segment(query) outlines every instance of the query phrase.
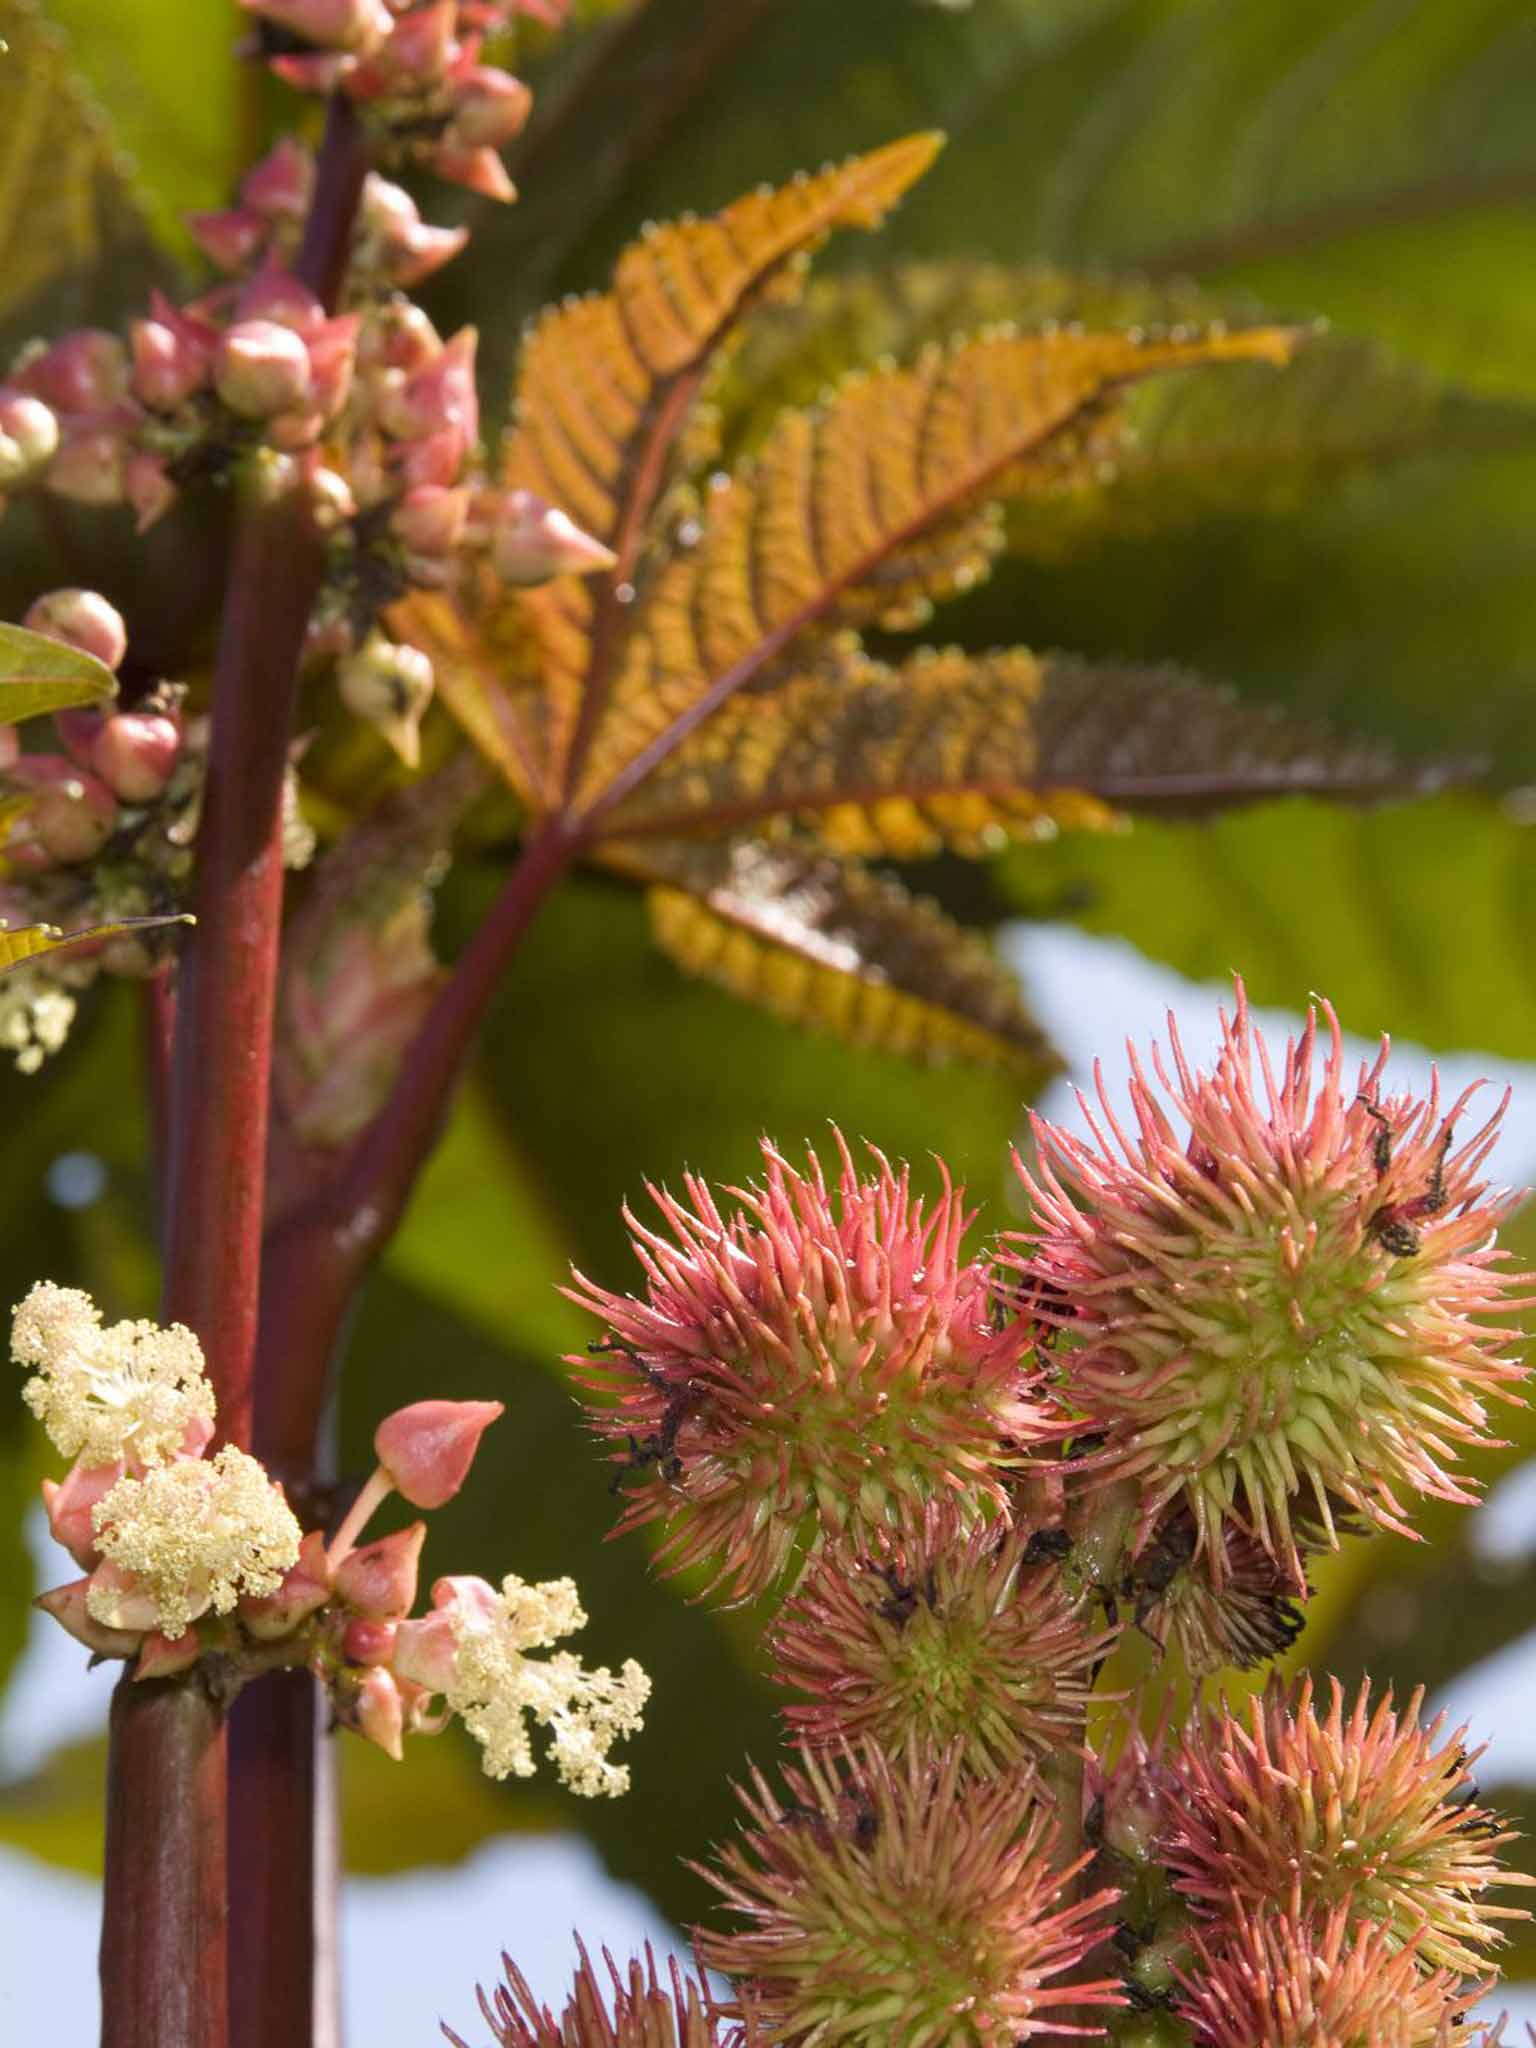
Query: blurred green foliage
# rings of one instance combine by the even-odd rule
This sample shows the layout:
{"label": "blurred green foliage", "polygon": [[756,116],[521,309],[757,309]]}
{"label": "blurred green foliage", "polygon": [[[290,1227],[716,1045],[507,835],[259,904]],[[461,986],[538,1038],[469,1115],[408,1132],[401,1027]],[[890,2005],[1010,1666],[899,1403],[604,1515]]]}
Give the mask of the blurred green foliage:
{"label": "blurred green foliage", "polygon": [[[1068,914],[1202,980],[1241,967],[1257,1000],[1294,1005],[1325,989],[1352,1029],[1536,1060],[1536,873],[1524,782],[1536,782],[1536,266],[1536,25],[1516,0],[980,0],[963,12],[892,0],[733,0],[653,0],[548,51],[549,88],[516,170],[525,201],[502,215],[475,206],[476,249],[432,289],[439,317],[476,319],[502,390],[523,318],[553,292],[591,286],[642,218],[719,204],[753,182],[934,124],[952,137],[938,169],[879,242],[836,252],[832,271],[944,260],[950,277],[900,332],[941,331],[979,297],[1014,316],[1098,304],[1327,318],[1333,335],[1287,382],[1239,378],[1210,401],[1150,395],[1139,450],[1097,492],[1033,510],[997,580],[945,622],[973,646],[1003,639],[1189,665],[1249,692],[1418,749],[1487,754],[1498,790],[1361,815],[1290,802],[1225,819],[1013,849],[989,875],[994,912]],[[618,1206],[686,1167],[731,1178],[751,1172],[758,1136],[818,1141],[829,1118],[903,1156],[944,1152],[997,1226],[1006,1220],[1004,1159],[1021,1107],[996,1076],[913,1069],[807,1038],[683,979],[650,948],[637,902],[600,882],[577,883],[546,914],[507,982],[475,1080],[355,1331],[340,1425],[344,1463],[361,1468],[377,1414],[421,1392],[497,1394],[509,1403],[466,1496],[436,1519],[429,1565],[576,1575],[592,1615],[590,1653],[644,1658],[658,1685],[629,1800],[591,1810],[545,1788],[489,1789],[451,1737],[401,1773],[372,1755],[347,1762],[349,1856],[363,1869],[457,1858],[492,1828],[585,1827],[611,1865],[679,1914],[700,1902],[679,1861],[726,1825],[725,1774],[773,1737],[749,1621],[707,1614],[649,1576],[640,1541],[605,1548],[607,1476],[581,1437],[558,1362],[586,1333],[553,1288],[572,1259],[609,1286],[631,1280]],[[95,140],[69,157],[101,228],[81,249],[96,268],[0,298],[7,329],[134,295],[177,207],[213,203],[281,107],[232,63],[233,7],[55,0],[75,58],[137,163],[130,179]],[[4,1299],[44,1274],[90,1286],[115,1313],[141,1311],[153,1293],[134,1013],[120,991],[39,1081],[0,1073]],[[1468,1556],[1464,1516],[1430,1515],[1434,1546],[1357,1544],[1327,1573],[1305,1652],[1341,1670],[1440,1681],[1536,1622],[1532,1573],[1488,1575]],[[748,436],[755,403],[880,342],[880,310],[832,289],[738,374],[733,415]],[[0,1836],[68,1862],[89,1856],[96,1762],[71,1751],[0,1804]],[[36,1465],[14,1399],[0,1405],[0,1657],[15,1655],[28,1571],[17,1528]],[[108,1167],[103,1200],[67,1213],[43,1191],[51,1161],[84,1146]],[[448,885],[441,922],[462,936],[487,884],[472,866]],[[0,217],[0,248],[19,249],[35,225],[17,208]],[[960,905],[947,864],[917,878]],[[0,113],[17,105],[17,73],[0,69]],[[5,21],[31,33],[33,10],[7,0]],[[1527,1426],[1489,1475],[1533,1447]]]}

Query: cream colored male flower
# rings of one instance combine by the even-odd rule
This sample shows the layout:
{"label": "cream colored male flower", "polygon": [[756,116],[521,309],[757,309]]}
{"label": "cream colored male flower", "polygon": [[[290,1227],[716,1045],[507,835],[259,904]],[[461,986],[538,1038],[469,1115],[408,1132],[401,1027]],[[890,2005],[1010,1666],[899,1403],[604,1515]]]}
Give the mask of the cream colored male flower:
{"label": "cream colored male flower", "polygon": [[99,1573],[86,1602],[91,1616],[109,1626],[145,1626],[144,1602],[153,1604],[153,1627],[174,1640],[203,1612],[229,1613],[241,1595],[273,1595],[300,1554],[301,1529],[281,1490],[257,1459],[230,1445],[211,1460],[184,1458],[118,1482],[93,1510],[99,1546],[108,1567]]}
{"label": "cream colored male flower", "polygon": [[628,1789],[629,1771],[608,1761],[607,1751],[615,1740],[638,1730],[651,1682],[633,1659],[616,1675],[604,1667],[589,1671],[568,1651],[537,1659],[528,1653],[546,1649],[586,1624],[575,1587],[569,1579],[531,1584],[509,1574],[498,1591],[479,1577],[441,1578],[433,1588],[433,1614],[400,1624],[393,1666],[396,1674],[441,1695],[482,1746],[484,1768],[491,1777],[530,1776],[535,1768],[528,1730],[528,1717],[548,1727],[556,1769],[564,1783],[583,1796],[616,1795]]}
{"label": "cream colored male flower", "polygon": [[37,1283],[13,1312],[12,1351],[18,1365],[35,1368],[22,1394],[60,1454],[94,1468],[124,1461],[142,1468],[154,1466],[184,1450],[199,1450],[210,1434],[216,1405],[197,1338],[181,1324],[162,1328],[149,1321],[123,1321],[106,1327],[89,1295],[45,1281]]}

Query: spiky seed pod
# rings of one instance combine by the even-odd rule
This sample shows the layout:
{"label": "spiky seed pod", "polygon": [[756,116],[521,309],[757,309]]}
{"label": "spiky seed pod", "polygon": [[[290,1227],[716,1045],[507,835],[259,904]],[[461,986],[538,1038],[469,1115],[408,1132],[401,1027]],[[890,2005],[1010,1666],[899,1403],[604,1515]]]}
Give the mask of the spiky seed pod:
{"label": "spiky seed pod", "polygon": [[1221,1925],[1264,1909],[1299,1884],[1299,1910],[1312,1916],[1343,1907],[1351,1923],[1379,1923],[1393,1947],[1412,1947],[1424,1966],[1475,1975],[1487,1969],[1488,1951],[1503,1941],[1500,1921],[1529,1917],[1521,1910],[1489,1904],[1484,1895],[1494,1885],[1536,1882],[1500,1868],[1494,1851],[1514,1838],[1475,1798],[1469,1755],[1456,1734],[1440,1740],[1444,1717],[1420,1725],[1421,1691],[1398,1713],[1388,1692],[1372,1709],[1368,1680],[1347,1712],[1341,1686],[1331,1680],[1328,1712],[1318,1716],[1310,1676],[1291,1688],[1274,1683],[1237,1718],[1225,1707],[1193,1724],[1169,1764],[1170,1780],[1159,1847],[1177,1888],[1199,1917]]}
{"label": "spiky seed pod", "polygon": [[600,1317],[612,1332],[601,1361],[571,1360],[591,1392],[590,1419],[630,1479],[621,1529],[656,1521],[667,1525],[661,1555],[669,1568],[706,1564],[711,1590],[746,1599],[782,1580],[802,1544],[810,1551],[839,1536],[858,1548],[931,1498],[964,1497],[979,1517],[1008,1514],[1007,1477],[1047,1426],[1021,1366],[1022,1324],[999,1335],[991,1320],[991,1274],[959,1253],[969,1217],[948,1182],[931,1213],[877,1152],[873,1176],[862,1181],[839,1134],[840,1176],[830,1189],[814,1156],[801,1175],[765,1142],[763,1184],[729,1192],[740,1206],[728,1219],[703,1181],[688,1177],[685,1202],[651,1189],[669,1236],[627,1219],[648,1286],[644,1297],[614,1295],[578,1275],[572,1297]]}
{"label": "spiky seed pod", "polygon": [[1063,1983],[1108,1931],[1109,1890],[1072,1900],[1071,1881],[1084,1863],[1057,1864],[1055,1820],[1037,1804],[1030,1773],[979,1781],[965,1777],[958,1748],[936,1761],[913,1753],[897,1764],[869,1746],[838,1759],[802,1749],[801,1767],[784,1770],[785,1795],[776,1794],[759,1772],[739,1792],[747,1817],[743,1838],[719,1852],[717,1869],[703,1871],[746,1924],[737,1932],[699,1934],[700,1962],[744,1981],[744,1995],[770,2041],[843,2048],[900,2040],[903,2048],[1012,2048],[1042,2035],[1098,2031],[1057,2020],[1061,2006],[1104,2009],[1123,2002],[1109,1981]]}
{"label": "spiky seed pod", "polygon": [[[604,1987],[583,1943],[578,1939],[579,1964],[570,1995],[559,2018],[537,2001],[528,1982],[509,1957],[503,1954],[505,1980],[489,1998],[482,1987],[477,1997],[481,2013],[499,2048],[728,2048],[756,2048],[760,2038],[751,2023],[721,2022],[700,1982],[680,1971],[675,1958],[669,1959],[668,1981],[663,1985],[649,1944],[642,1959],[632,1958],[623,1977],[607,1949],[602,1952],[610,1983]],[[459,2035],[444,2025],[444,2035],[457,2048],[468,2048]]]}
{"label": "spiky seed pod", "polygon": [[1212,1569],[1213,1549],[1200,1550],[1194,1519],[1181,1503],[1158,1525],[1126,1573],[1125,1592],[1133,1602],[1135,1625],[1163,1650],[1176,1646],[1191,1676],[1207,1676],[1227,1668],[1250,1669],[1270,1661],[1295,1642],[1305,1622],[1298,1600],[1310,1597],[1310,1587],[1296,1588],[1292,1575],[1246,1532],[1229,1525],[1218,1538],[1222,1553],[1218,1568]]}
{"label": "spiky seed pod", "polygon": [[1293,1909],[1273,1909],[1243,1918],[1234,1928],[1194,1937],[1192,1963],[1180,1974],[1179,2016],[1189,2028],[1195,2048],[1448,2048],[1462,2037],[1458,2026],[1487,1986],[1464,1988],[1456,1972],[1443,1968],[1424,1969],[1412,1947],[1398,1947],[1381,1923],[1355,1921],[1339,1906],[1317,1919]]}
{"label": "spiky seed pod", "polygon": [[1332,1543],[1335,1498],[1373,1523],[1411,1536],[1404,1500],[1413,1493],[1468,1503],[1474,1492],[1451,1470],[1459,1446],[1490,1442],[1485,1402],[1523,1375],[1511,1352],[1518,1333],[1485,1319],[1509,1310],[1519,1277],[1502,1271],[1491,1238],[1514,1198],[1490,1194],[1477,1174],[1493,1143],[1501,1109],[1455,1151],[1451,1144],[1471,1091],[1442,1112],[1436,1083],[1425,1100],[1380,1094],[1386,1051],[1348,1087],[1338,1020],[1325,1004],[1328,1050],[1319,1057],[1316,1011],[1276,1071],[1239,986],[1212,1075],[1190,1069],[1170,1018],[1172,1080],[1155,1049],[1152,1070],[1189,1132],[1178,1131],[1133,1052],[1132,1130],[1118,1123],[1100,1076],[1098,1113],[1084,1102],[1092,1144],[1037,1118],[1040,1166],[1021,1173],[1036,1213],[1017,1255],[1022,1286],[1032,1302],[1067,1300],[1059,1352],[1065,1396],[1106,1440],[1095,1462],[1101,1479],[1133,1478],[1142,1492],[1134,1543],[1141,1543],[1176,1498],[1187,1502],[1214,1575],[1225,1568],[1218,1532],[1235,1519],[1303,1584],[1296,1514],[1314,1515]]}
{"label": "spiky seed pod", "polygon": [[785,1708],[785,1718],[798,1737],[815,1746],[872,1740],[893,1758],[956,1747],[965,1770],[983,1776],[1026,1766],[1080,1740],[1095,1668],[1113,1645],[1116,1631],[1097,1629],[1056,1568],[1027,1565],[1028,1530],[969,1524],[955,1502],[929,1502],[919,1526],[877,1538],[871,1552],[851,1556],[837,1547],[826,1550],[768,1635],[777,1678],[810,1696]]}

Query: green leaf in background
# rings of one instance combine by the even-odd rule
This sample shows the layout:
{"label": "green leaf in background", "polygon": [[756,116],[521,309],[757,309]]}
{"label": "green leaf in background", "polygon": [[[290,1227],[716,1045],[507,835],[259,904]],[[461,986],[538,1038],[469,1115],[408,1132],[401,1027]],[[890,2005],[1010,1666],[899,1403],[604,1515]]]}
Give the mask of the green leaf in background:
{"label": "green leaf in background", "polygon": [[[0,0],[0,335],[9,342],[62,324],[104,318],[129,303],[134,285],[152,275],[156,266],[143,194],[97,99],[77,71],[78,54],[32,0]],[[142,10],[101,6],[94,11],[131,23]],[[129,104],[143,104],[142,85],[129,95]],[[178,72],[173,58],[166,85]]]}
{"label": "green leaf in background", "polygon": [[[87,83],[94,99],[109,110],[116,139],[116,161],[129,169],[160,241],[180,249],[189,246],[181,222],[184,212],[228,204],[238,175],[263,146],[260,72],[236,59],[237,44],[249,33],[251,19],[229,0],[131,0],[42,0],[44,13],[65,33],[65,53]],[[286,125],[304,117],[302,102],[287,94],[282,114]],[[26,5],[26,0],[4,0],[7,13]]]}
{"label": "green leaf in background", "polygon": [[95,657],[55,639],[19,626],[0,623],[0,723],[13,724],[36,716],[79,705],[103,702],[115,695],[117,686],[111,671]]}

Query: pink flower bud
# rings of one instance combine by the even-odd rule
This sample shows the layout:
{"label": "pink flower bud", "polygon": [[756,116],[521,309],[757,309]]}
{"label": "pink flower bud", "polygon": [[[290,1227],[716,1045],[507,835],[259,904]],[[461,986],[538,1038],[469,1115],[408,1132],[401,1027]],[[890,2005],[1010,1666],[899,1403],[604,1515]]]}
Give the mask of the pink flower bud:
{"label": "pink flower bud", "polygon": [[457,0],[431,0],[429,5],[418,6],[396,20],[376,59],[379,69],[388,74],[397,91],[401,84],[418,87],[435,84],[443,77],[456,51],[455,35],[458,13]]}
{"label": "pink flower bud", "polygon": [[270,71],[295,90],[327,94],[349,85],[358,65],[356,56],[338,52],[311,51],[280,55],[269,60]]}
{"label": "pink flower bud", "polygon": [[461,1575],[439,1578],[432,1589],[433,1611],[421,1619],[404,1621],[397,1629],[394,1669],[398,1677],[424,1687],[429,1694],[444,1694],[452,1682],[460,1635],[466,1627],[490,1624],[498,1612],[496,1589],[476,1576]]}
{"label": "pink flower bud", "polygon": [[129,369],[126,349],[117,337],[103,330],[83,329],[65,335],[25,365],[15,378],[27,391],[65,415],[104,411],[128,395]]}
{"label": "pink flower bud", "polygon": [[350,392],[355,363],[359,316],[343,315],[328,321],[307,336],[310,373],[309,404],[328,420],[340,412]]}
{"label": "pink flower bud", "polygon": [[208,353],[194,348],[172,328],[157,320],[139,320],[131,325],[130,341],[134,364],[133,381],[134,394],[152,409],[172,411],[206,383],[209,366]]}
{"label": "pink flower bud", "polygon": [[335,1593],[356,1615],[375,1620],[396,1621],[408,1614],[416,1598],[419,1561],[427,1526],[419,1520],[404,1529],[374,1541],[350,1553],[336,1570]]}
{"label": "pink flower bud", "polygon": [[234,310],[238,321],[259,320],[272,322],[306,336],[316,333],[326,325],[326,314],[320,301],[301,281],[279,266],[269,265],[241,286]]}
{"label": "pink flower bud", "polygon": [[398,1491],[415,1507],[430,1509],[439,1507],[455,1496],[464,1482],[484,1431],[505,1412],[502,1402],[428,1400],[400,1409],[380,1422],[374,1438],[374,1451]]}
{"label": "pink flower bud", "polygon": [[92,1583],[92,1578],[83,1578],[39,1595],[34,1604],[49,1615],[96,1656],[110,1658],[126,1658],[134,1655],[140,1645],[141,1633],[135,1630],[110,1628],[95,1619],[88,1611],[87,1600]]}
{"label": "pink flower bud", "polygon": [[419,762],[419,726],[433,696],[435,681],[431,658],[415,647],[392,643],[375,631],[358,651],[341,664],[338,674],[340,695],[347,708],[375,726],[408,767]]}
{"label": "pink flower bud", "polygon": [[52,721],[55,731],[70,758],[83,768],[93,768],[92,751],[108,714],[99,709],[87,706],[77,706],[54,712]]}
{"label": "pink flower bud", "polygon": [[120,613],[102,595],[85,589],[63,588],[43,595],[29,607],[23,622],[26,628],[91,655],[115,672],[127,652],[127,629]]}
{"label": "pink flower bud", "polygon": [[496,574],[509,583],[521,586],[538,584],[561,574],[586,574],[615,567],[617,559],[611,550],[578,527],[567,514],[527,490],[514,490],[503,495],[495,518],[491,546],[491,564]]}
{"label": "pink flower bud", "polygon": [[407,491],[392,511],[390,523],[392,533],[410,553],[433,558],[452,554],[462,539],[468,513],[468,492],[462,488],[422,485]]}
{"label": "pink flower bud", "polygon": [[413,371],[432,361],[442,350],[443,342],[430,319],[421,308],[407,301],[385,303],[362,333],[359,346],[359,367],[371,373],[393,369]]}
{"label": "pink flower bud", "polygon": [[299,408],[307,399],[310,387],[310,357],[302,337],[271,319],[240,320],[225,333],[215,364],[215,382],[220,396],[234,411],[248,417],[264,418]]}
{"label": "pink flower bud", "polygon": [[408,490],[424,485],[448,486],[456,483],[463,473],[467,450],[462,433],[457,428],[448,427],[435,432],[397,443],[390,451],[390,463],[402,486]]}
{"label": "pink flower bud", "polygon": [[95,1620],[112,1630],[128,1631],[139,1636],[155,1628],[159,1618],[158,1606],[152,1594],[144,1590],[133,1576],[109,1560],[104,1560],[94,1570],[86,1583],[87,1596],[92,1598]]}
{"label": "pink flower bud", "polygon": [[164,791],[177,764],[181,746],[181,734],[174,720],[154,713],[128,712],[107,717],[92,749],[92,765],[99,776],[123,802],[139,804],[150,802]]}
{"label": "pink flower bud", "polygon": [[240,198],[247,208],[268,219],[294,219],[302,217],[309,204],[315,181],[315,163],[312,153],[292,136],[285,136],[245,175],[240,187]]}
{"label": "pink flower bud", "polygon": [[454,80],[453,114],[446,134],[452,144],[471,150],[486,148],[499,152],[520,134],[531,112],[533,96],[527,85],[511,74],[496,67],[477,66]]}
{"label": "pink flower bud", "polygon": [[26,816],[37,843],[60,865],[75,865],[91,861],[110,837],[117,823],[118,805],[110,790],[95,776],[74,770],[71,764],[68,773],[38,789]]}
{"label": "pink flower bud", "polygon": [[125,1474],[126,1466],[120,1462],[93,1468],[72,1467],[62,1482],[43,1480],[41,1490],[52,1537],[84,1568],[93,1568],[101,1561],[91,1510]]}
{"label": "pink flower bud", "polygon": [[126,449],[122,437],[116,431],[101,429],[71,435],[49,464],[45,479],[46,488],[53,494],[81,504],[105,508],[123,502],[126,491]]}
{"label": "pink flower bud", "polygon": [[54,413],[41,399],[20,391],[0,389],[0,485],[9,486],[25,481],[53,457],[59,446],[59,425]]}
{"label": "pink flower bud", "polygon": [[291,1634],[330,1599],[331,1579],[323,1532],[311,1529],[302,1539],[298,1561],[285,1575],[278,1592],[267,1596],[242,1598],[238,1604],[240,1620],[247,1632],[258,1641],[277,1641]]}
{"label": "pink flower bud", "polygon": [[[468,228],[440,228],[424,223],[414,202],[404,189],[372,173],[365,184],[362,210],[365,227],[373,245],[369,257],[387,282],[404,289],[413,288],[456,256],[468,242]],[[434,336],[434,349],[441,345]]]}
{"label": "pink flower bud", "polygon": [[517,191],[498,153],[491,148],[459,148],[445,142],[434,151],[431,158],[432,169],[444,180],[458,184],[482,196],[509,203],[516,199]]}
{"label": "pink flower bud", "polygon": [[475,380],[476,330],[468,326],[454,335],[431,361],[410,374],[401,388],[390,394],[388,406],[380,405],[385,427],[403,438],[416,438],[451,428],[458,432],[465,452],[475,444],[479,429],[478,395]]}
{"label": "pink flower bud", "polygon": [[341,1653],[349,1664],[364,1666],[379,1666],[389,1664],[395,1649],[397,1625],[391,1621],[366,1618],[352,1618],[346,1624],[341,1637]]}
{"label": "pink flower bud", "polygon": [[144,1637],[133,1673],[135,1682],[174,1676],[190,1668],[198,1662],[202,1652],[202,1646],[196,1630],[189,1628],[174,1640],[154,1630]]}
{"label": "pink flower bud", "polygon": [[178,499],[179,491],[171,480],[164,459],[146,451],[137,451],[128,457],[124,472],[125,495],[136,516],[136,531],[142,534],[158,521]]}
{"label": "pink flower bud", "polygon": [[255,263],[270,236],[270,224],[263,214],[249,207],[194,212],[186,217],[186,224],[194,242],[216,268],[230,276],[241,275]]}
{"label": "pink flower bud", "polygon": [[290,31],[322,49],[355,50],[370,48],[390,31],[392,18],[383,0],[239,0],[249,12]]}
{"label": "pink flower bud", "polygon": [[356,1684],[344,1705],[338,1700],[339,1718],[367,1740],[379,1747],[395,1761],[401,1761],[404,1713],[400,1692],[390,1672],[375,1666],[367,1670]]}

